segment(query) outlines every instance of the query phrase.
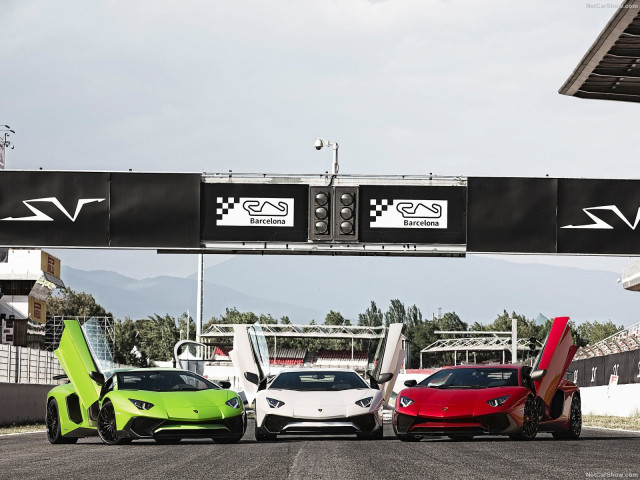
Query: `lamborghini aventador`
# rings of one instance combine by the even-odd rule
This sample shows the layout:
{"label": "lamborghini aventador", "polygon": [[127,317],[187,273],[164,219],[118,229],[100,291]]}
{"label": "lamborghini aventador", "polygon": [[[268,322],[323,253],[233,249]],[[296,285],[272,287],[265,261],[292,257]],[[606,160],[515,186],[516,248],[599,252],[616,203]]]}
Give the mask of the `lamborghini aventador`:
{"label": "lamborghini aventador", "polygon": [[110,350],[100,327],[93,318],[81,326],[77,320],[65,320],[59,345],[55,353],[67,375],[68,383],[54,387],[48,394],[46,408],[46,427],[49,441],[54,444],[75,443],[79,438],[98,434],[104,443],[112,445],[128,443],[135,439],[153,439],[158,443],[174,443],[183,438],[210,438],[219,443],[238,442],[246,430],[246,412],[237,393],[226,389],[228,384],[217,384],[189,371],[176,369],[112,369],[113,363]]}
{"label": "lamborghini aventador", "polygon": [[401,340],[402,324],[391,324],[387,330],[385,338],[380,341],[368,383],[352,369],[306,368],[285,369],[273,376],[269,375],[269,357],[266,342],[258,324],[250,327],[236,325],[234,332],[234,348],[230,355],[241,375],[249,403],[255,398],[255,436],[258,441],[273,440],[279,435],[304,434],[355,434],[360,439],[379,439],[383,437],[382,407],[389,399],[400,364],[404,358]]}
{"label": "lamborghini aventador", "polygon": [[582,423],[580,395],[578,386],[562,378],[577,349],[573,343],[567,317],[555,318],[551,329],[533,367],[507,364],[499,365],[469,365],[444,368],[418,383],[413,379],[404,383],[408,388],[398,394],[393,415],[393,427],[398,439],[405,441],[419,441],[424,435],[448,436],[453,440],[472,439],[475,435],[490,434],[508,435],[514,439],[534,439],[539,431],[551,432],[555,438],[576,439],[580,436]]}

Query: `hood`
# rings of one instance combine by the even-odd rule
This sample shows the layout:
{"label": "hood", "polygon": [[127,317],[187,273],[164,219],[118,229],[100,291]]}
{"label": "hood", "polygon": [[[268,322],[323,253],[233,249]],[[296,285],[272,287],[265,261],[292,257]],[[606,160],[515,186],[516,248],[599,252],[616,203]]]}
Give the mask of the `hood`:
{"label": "hood", "polygon": [[506,407],[512,405],[515,399],[527,394],[527,389],[523,387],[498,387],[496,388],[472,389],[448,389],[426,388],[410,388],[402,391],[400,395],[406,396],[416,401],[419,415],[424,416],[445,418],[462,417],[467,417],[489,413],[502,410],[498,407],[490,407],[486,401],[506,395],[510,396],[510,400],[503,405]]}
{"label": "hood", "polygon": [[[211,390],[191,391],[161,392],[134,390],[120,390],[119,393],[127,398],[147,401],[165,410],[169,417],[176,420],[197,420],[223,416],[220,407],[235,393],[225,390],[221,390],[209,389]],[[193,411],[197,409],[197,413]]]}
{"label": "hood", "polygon": [[[343,417],[367,413],[381,401],[381,394],[380,390],[362,389],[355,389],[339,391],[296,391],[288,390],[268,389],[260,393],[260,396],[272,398],[285,402],[284,406],[276,410],[269,409],[268,413],[306,418],[318,418]],[[365,408],[356,405],[356,401],[368,397],[374,397],[371,407]]]}

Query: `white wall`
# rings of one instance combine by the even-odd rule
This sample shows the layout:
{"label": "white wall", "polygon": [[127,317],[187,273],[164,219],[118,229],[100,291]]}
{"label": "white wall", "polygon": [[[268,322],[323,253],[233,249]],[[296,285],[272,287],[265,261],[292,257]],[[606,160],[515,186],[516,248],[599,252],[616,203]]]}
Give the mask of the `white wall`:
{"label": "white wall", "polygon": [[621,416],[625,417],[627,416],[640,415],[640,384],[625,384],[621,385],[613,385],[581,388],[582,410],[582,414]]}

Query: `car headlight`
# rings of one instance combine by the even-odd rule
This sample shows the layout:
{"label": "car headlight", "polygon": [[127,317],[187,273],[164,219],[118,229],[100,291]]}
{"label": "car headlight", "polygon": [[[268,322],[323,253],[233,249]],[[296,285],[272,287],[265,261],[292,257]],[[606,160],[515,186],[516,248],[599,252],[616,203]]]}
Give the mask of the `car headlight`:
{"label": "car headlight", "polygon": [[224,403],[232,408],[236,409],[240,408],[240,402],[238,397],[234,397]]}
{"label": "car headlight", "polygon": [[355,402],[356,404],[357,405],[361,407],[366,408],[370,407],[372,403],[373,397],[371,396],[372,397],[367,397],[363,399],[361,399]]}
{"label": "car headlight", "polygon": [[284,402],[276,399],[270,398],[267,397],[266,400],[270,408],[279,408],[285,404]]}
{"label": "car headlight", "polygon": [[507,395],[492,399],[487,401],[488,404],[493,407],[497,407],[505,403],[506,401],[509,397],[509,395]]}
{"label": "car headlight", "polygon": [[400,396],[400,398],[399,402],[401,407],[406,407],[414,403],[414,400],[404,396]]}
{"label": "car headlight", "polygon": [[151,409],[154,405],[152,403],[135,399],[129,399],[138,409],[143,410],[147,410]]}

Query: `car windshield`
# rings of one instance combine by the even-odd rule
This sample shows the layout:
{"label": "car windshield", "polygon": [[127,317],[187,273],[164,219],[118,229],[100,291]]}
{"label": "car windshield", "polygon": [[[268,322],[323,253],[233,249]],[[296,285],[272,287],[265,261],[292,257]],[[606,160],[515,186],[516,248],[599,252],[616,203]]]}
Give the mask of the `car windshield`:
{"label": "car windshield", "polygon": [[518,386],[518,370],[509,368],[461,368],[457,369],[443,369],[428,377],[417,385],[418,386],[443,389],[450,388],[456,389],[469,388],[487,388],[509,386]]}
{"label": "car windshield", "polygon": [[354,372],[344,372],[326,371],[324,372],[284,372],[277,376],[269,388],[274,389],[305,391],[339,391],[353,389],[364,389],[369,388],[362,378]]}
{"label": "car windshield", "polygon": [[117,390],[140,390],[164,392],[177,391],[191,391],[213,389],[219,389],[219,386],[197,375],[190,372],[175,370],[159,371],[155,370],[146,372],[142,371],[122,372],[117,372]]}

